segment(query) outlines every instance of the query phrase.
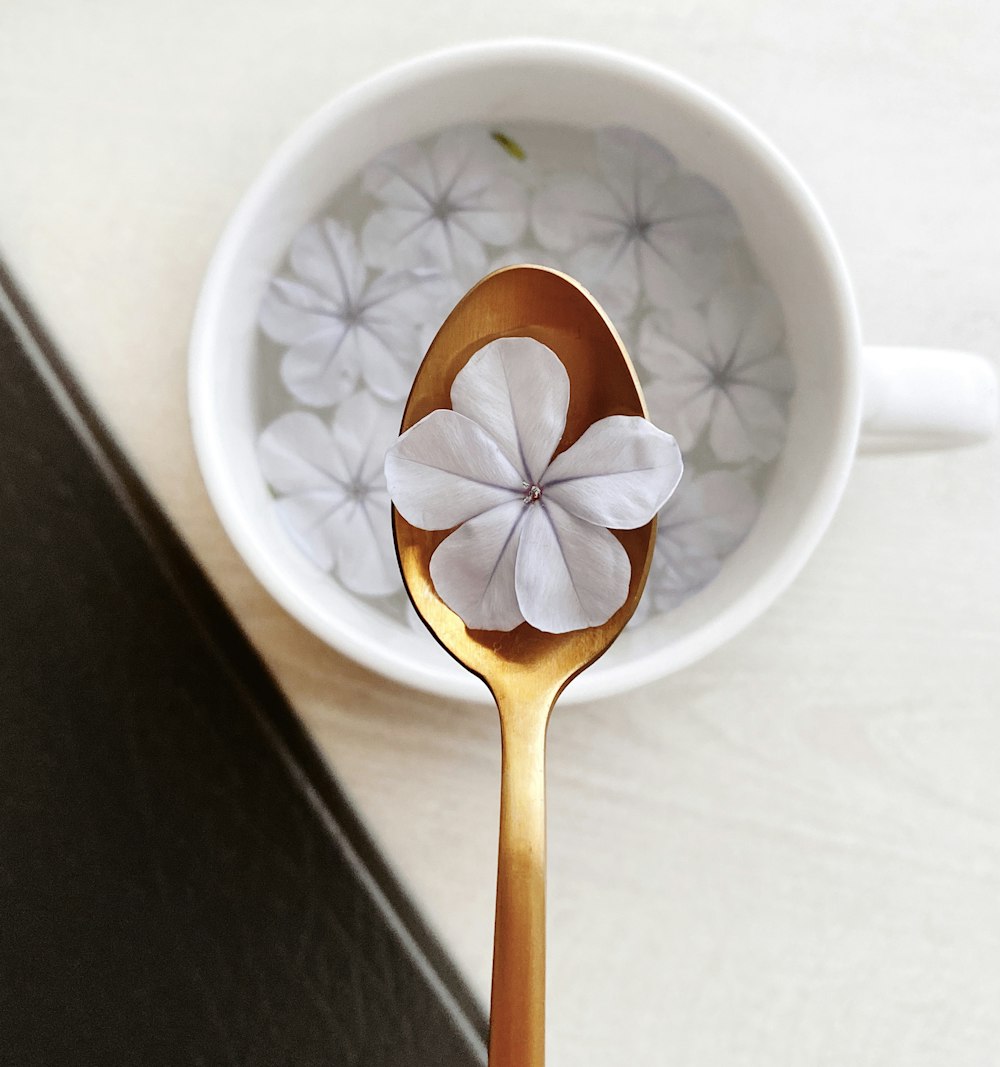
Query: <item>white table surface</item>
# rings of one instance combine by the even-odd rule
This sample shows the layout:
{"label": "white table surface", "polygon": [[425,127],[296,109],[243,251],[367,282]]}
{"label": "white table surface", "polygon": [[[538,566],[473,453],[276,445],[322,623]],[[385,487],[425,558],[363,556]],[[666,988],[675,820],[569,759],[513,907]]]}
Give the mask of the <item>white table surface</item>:
{"label": "white table surface", "polygon": [[[185,409],[185,349],[198,287],[213,245],[236,201],[280,140],[330,95],[390,62],[445,43],[510,34],[574,35],[655,58],[718,91],[771,134],[824,202],[851,266],[870,341],[1000,350],[1000,7],[990,0],[747,0],[509,1],[501,5],[297,0],[91,0],[8,0],[0,8],[0,247],[105,415],[260,649],[414,895],[482,998],[488,997],[497,813],[498,729],[487,709],[435,700],[381,680],[322,646],[269,600],[231,548],[210,507],[193,456]],[[556,712],[550,731],[550,1064],[983,1067],[1000,1061],[1000,444],[947,454],[860,459],[833,527],[795,587],[742,637],[694,667],[626,698]]]}

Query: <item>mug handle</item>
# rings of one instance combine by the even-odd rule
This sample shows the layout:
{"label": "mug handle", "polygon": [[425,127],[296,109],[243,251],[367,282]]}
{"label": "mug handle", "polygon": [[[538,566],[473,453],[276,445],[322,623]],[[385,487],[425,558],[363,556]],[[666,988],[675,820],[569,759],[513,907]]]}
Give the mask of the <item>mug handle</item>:
{"label": "mug handle", "polygon": [[951,448],[985,442],[996,433],[998,425],[998,380],[993,366],[984,356],[958,351],[923,348],[865,346],[863,350],[863,401],[860,450],[867,452],[889,452]]}

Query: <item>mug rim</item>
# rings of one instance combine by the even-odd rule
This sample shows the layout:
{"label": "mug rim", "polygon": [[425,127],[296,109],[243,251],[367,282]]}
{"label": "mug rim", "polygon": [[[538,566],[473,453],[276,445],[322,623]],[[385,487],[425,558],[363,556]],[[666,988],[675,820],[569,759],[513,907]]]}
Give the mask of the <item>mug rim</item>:
{"label": "mug rim", "polygon": [[472,675],[450,674],[399,660],[389,649],[337,623],[289,585],[287,577],[251,535],[253,521],[227,483],[227,462],[214,415],[213,338],[236,258],[256,216],[313,149],[345,118],[372,105],[384,104],[408,86],[449,78],[466,68],[532,60],[644,77],[652,92],[674,98],[698,110],[762,161],[784,197],[791,199],[822,257],[823,274],[839,313],[844,336],[842,401],[844,413],[826,465],[824,483],[815,488],[793,536],[761,569],[748,590],[704,624],[681,636],[667,654],[662,648],[582,676],[569,685],[563,699],[571,702],[593,699],[628,690],[690,664],[729,640],[776,600],[803,567],[827,527],[840,500],[856,450],[861,415],[860,325],[845,263],[825,214],[803,179],[769,139],[729,104],[694,82],[647,59],[594,44],[557,39],[513,37],[467,43],[422,54],[378,71],[337,95],[306,119],[274,152],[233,211],[209,263],[198,300],[189,347],[189,409],[195,452],[209,496],[227,534],[246,564],[280,605],[327,643],[385,676],[440,695],[489,701],[489,693]]}

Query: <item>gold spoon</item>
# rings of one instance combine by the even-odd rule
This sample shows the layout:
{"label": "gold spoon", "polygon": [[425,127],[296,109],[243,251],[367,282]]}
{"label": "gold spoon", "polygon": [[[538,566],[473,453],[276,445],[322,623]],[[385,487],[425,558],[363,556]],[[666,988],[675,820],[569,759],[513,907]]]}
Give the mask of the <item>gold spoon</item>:
{"label": "gold spoon", "polygon": [[[409,524],[393,509],[394,536],[403,579],[413,604],[432,634],[456,659],[485,682],[495,698],[500,714],[502,741],[501,807],[489,1051],[489,1067],[543,1067],[545,1010],[545,737],[551,708],[569,681],[604,653],[632,616],[645,584],[655,540],[656,520],[639,529],[615,532],[628,553],[632,569],[627,602],[604,625],[563,634],[543,633],[524,622],[511,632],[472,630],[437,597],[428,571],[432,552],[451,531],[426,532]],[[556,452],[570,446],[592,423],[612,414],[647,416],[634,368],[612,325],[590,295],[567,275],[540,266],[513,266],[491,273],[468,292],[443,324],[419,368],[405,408],[401,433],[438,408],[450,408],[450,389],[457,374],[478,349],[499,337],[529,336],[545,344],[561,358],[570,378],[570,396],[566,427]]]}

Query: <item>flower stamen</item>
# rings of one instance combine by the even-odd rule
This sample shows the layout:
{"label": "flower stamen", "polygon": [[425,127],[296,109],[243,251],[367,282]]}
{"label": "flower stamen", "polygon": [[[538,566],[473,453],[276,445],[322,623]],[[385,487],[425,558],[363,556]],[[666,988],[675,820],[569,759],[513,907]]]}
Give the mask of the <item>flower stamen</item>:
{"label": "flower stamen", "polygon": [[526,505],[533,504],[539,501],[542,496],[542,487],[536,484],[522,481],[522,486],[524,490],[523,503]]}

